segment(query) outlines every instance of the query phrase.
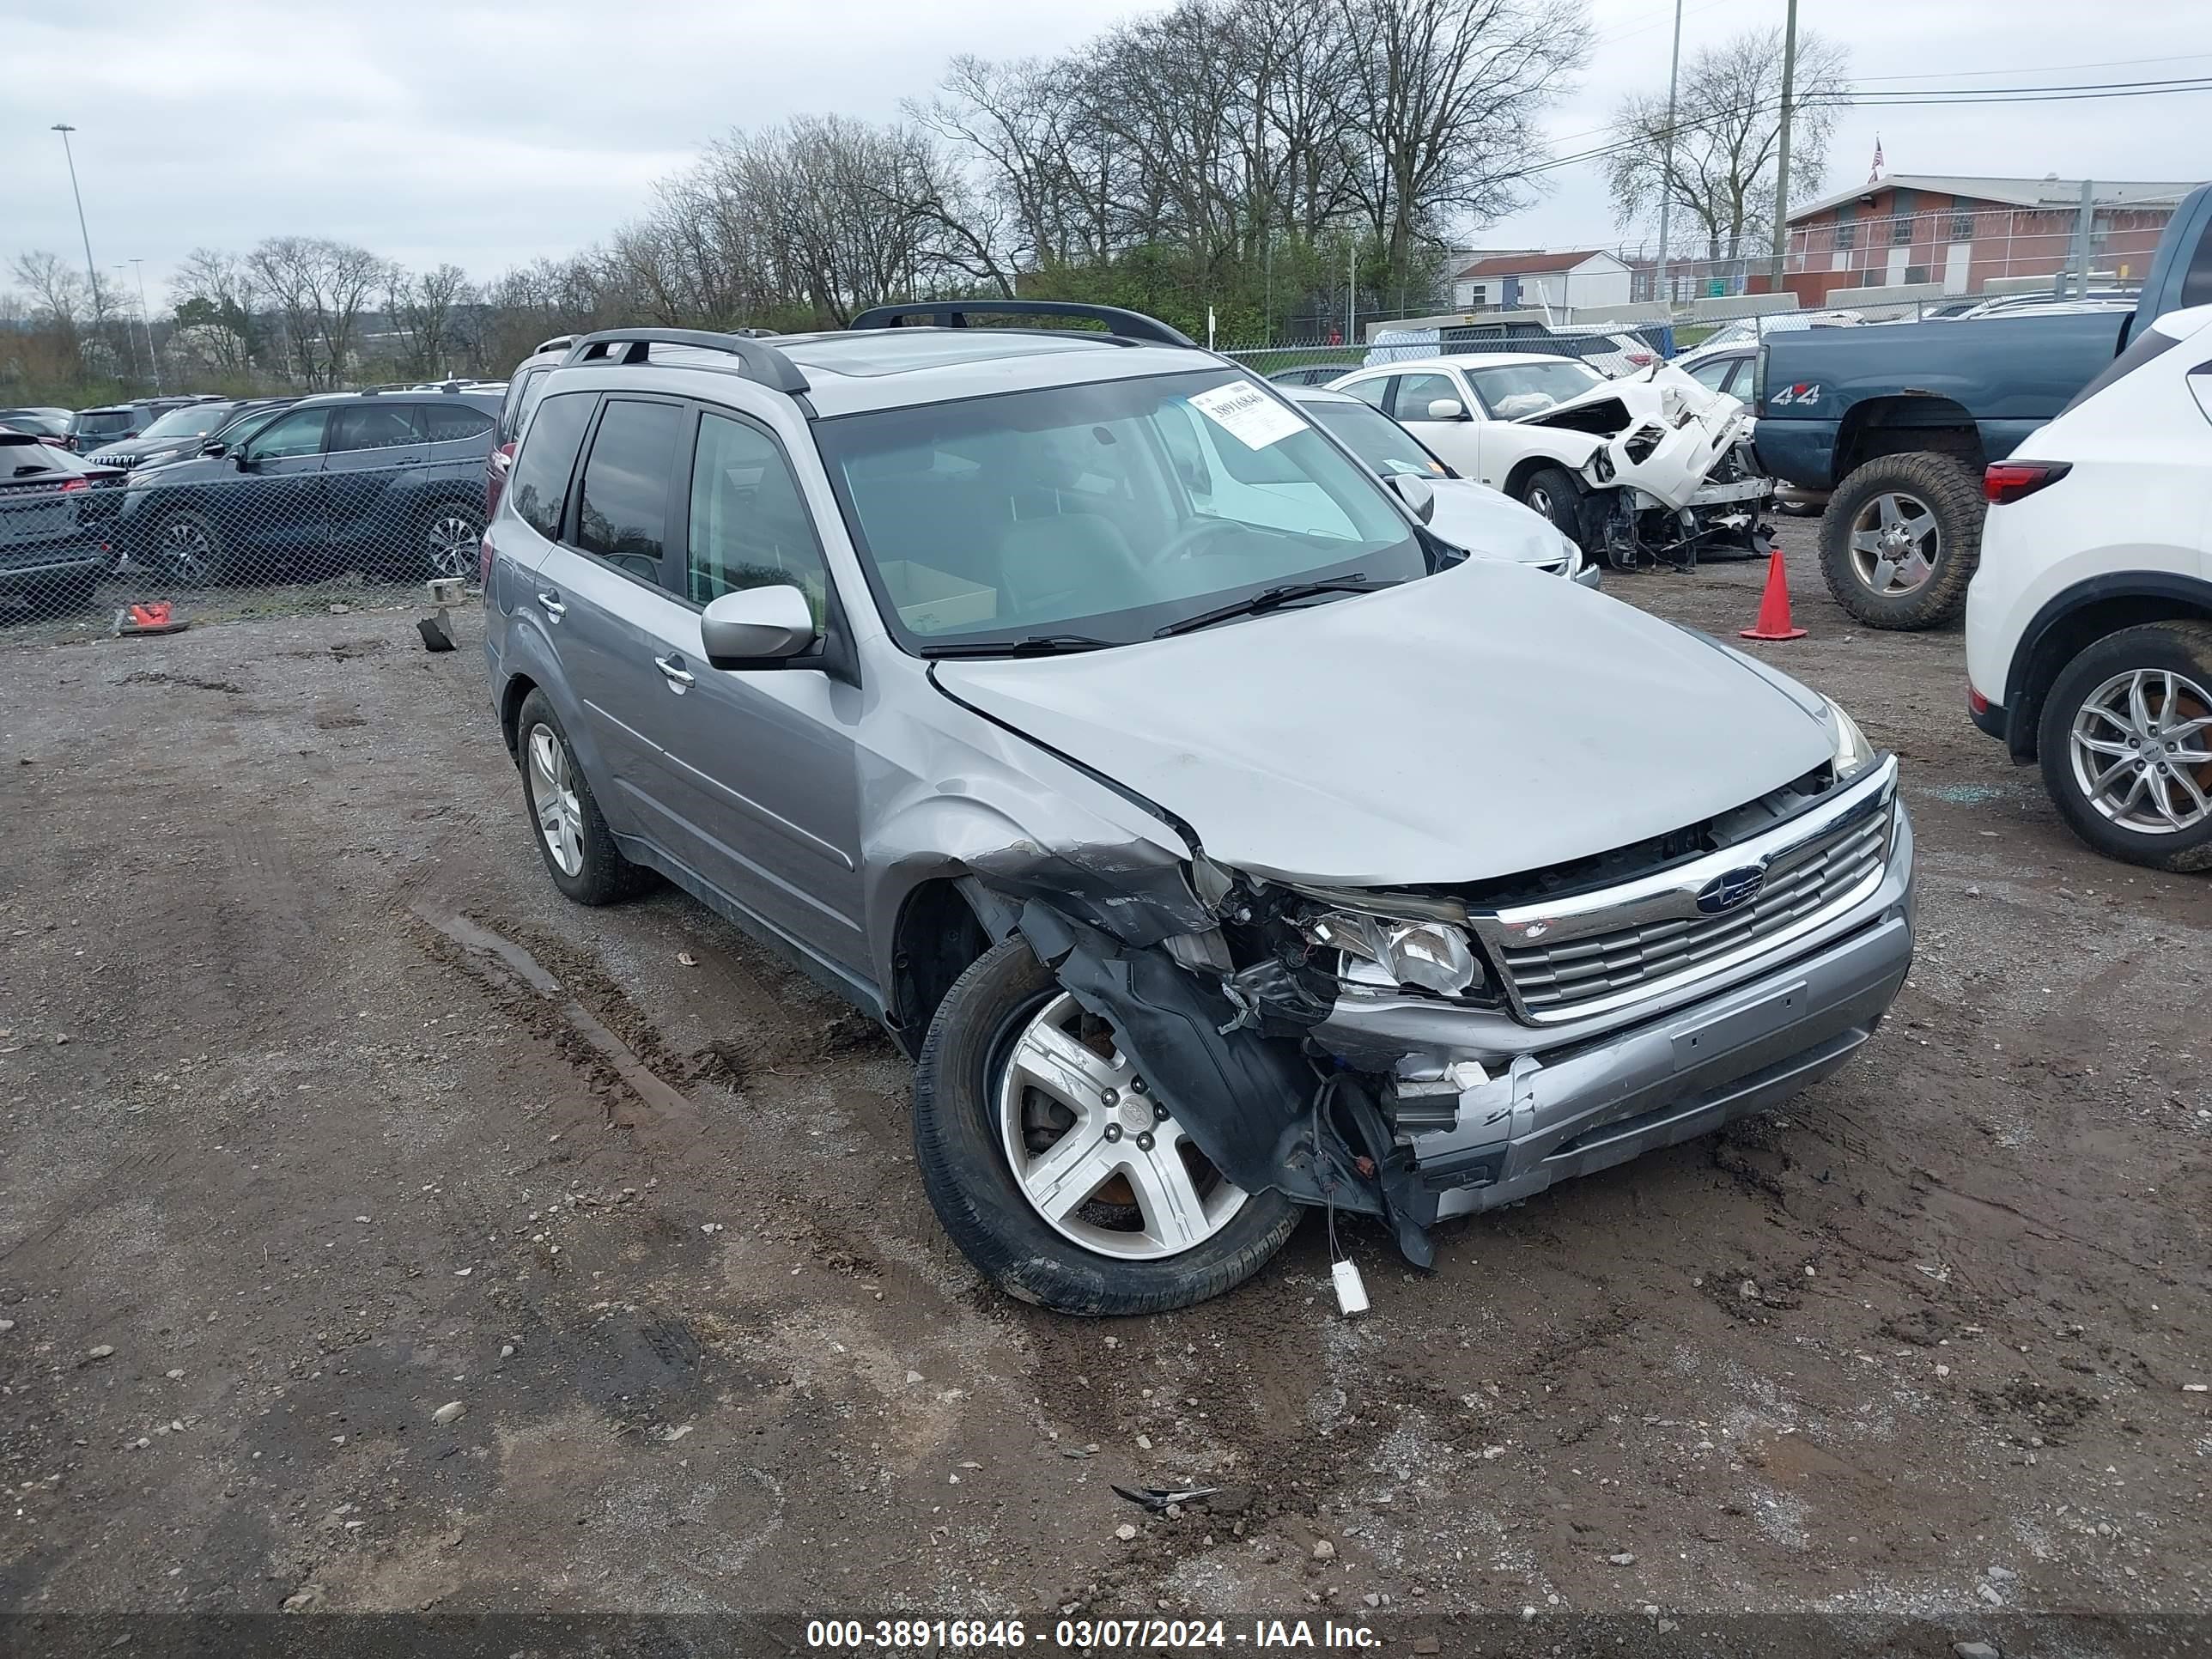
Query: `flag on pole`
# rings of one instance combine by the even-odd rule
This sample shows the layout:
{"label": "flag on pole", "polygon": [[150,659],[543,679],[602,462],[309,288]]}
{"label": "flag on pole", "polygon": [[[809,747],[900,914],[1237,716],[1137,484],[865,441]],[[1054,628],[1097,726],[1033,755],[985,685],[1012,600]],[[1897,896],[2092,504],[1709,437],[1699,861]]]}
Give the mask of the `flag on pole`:
{"label": "flag on pole", "polygon": [[1869,184],[1879,182],[1884,163],[1884,157],[1881,139],[1877,134]]}

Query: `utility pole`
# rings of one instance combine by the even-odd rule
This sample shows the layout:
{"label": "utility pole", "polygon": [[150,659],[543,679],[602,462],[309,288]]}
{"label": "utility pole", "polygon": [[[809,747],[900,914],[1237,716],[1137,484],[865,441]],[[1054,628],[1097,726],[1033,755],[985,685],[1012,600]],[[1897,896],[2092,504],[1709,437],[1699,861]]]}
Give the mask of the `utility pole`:
{"label": "utility pole", "polygon": [[158,397],[163,390],[158,352],[150,328],[150,313],[147,303],[143,268],[143,258],[134,258],[129,262],[136,270],[141,301],[141,323],[145,331],[149,357],[152,366],[154,390]]}
{"label": "utility pole", "polygon": [[1772,239],[1771,282],[1777,291],[1782,284],[1788,234],[1787,216],[1790,137],[1793,112],[1795,53],[1798,0],[1788,0],[1786,21],[1778,157],[1778,177]]}
{"label": "utility pole", "polygon": [[2094,214],[2094,182],[2084,179],[2081,186],[2075,228],[2074,234],[2071,262],[2075,271],[2077,296],[2086,298],[2088,290]]}
{"label": "utility pole", "polygon": [[1682,0],[1675,0],[1674,29],[1666,130],[1662,142],[1662,193],[1658,250],[1655,276],[1655,300],[1671,307],[1667,270],[1671,208],[1671,172],[1675,132],[1682,12]]}
{"label": "utility pole", "polygon": [[74,169],[73,155],[68,136],[76,129],[66,123],[57,123],[50,129],[62,135],[85,254],[88,282],[92,284],[89,297],[95,325],[101,319],[103,310],[100,288],[93,259],[79,187]]}

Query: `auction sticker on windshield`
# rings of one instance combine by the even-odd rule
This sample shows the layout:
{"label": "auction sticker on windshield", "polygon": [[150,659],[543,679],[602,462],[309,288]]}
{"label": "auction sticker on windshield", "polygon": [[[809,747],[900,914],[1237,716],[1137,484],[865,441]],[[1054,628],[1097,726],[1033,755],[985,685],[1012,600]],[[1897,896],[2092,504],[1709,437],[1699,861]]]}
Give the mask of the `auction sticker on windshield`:
{"label": "auction sticker on windshield", "polygon": [[1188,402],[1249,448],[1257,451],[1307,428],[1304,421],[1273,398],[1249,383],[1237,382],[1190,395]]}

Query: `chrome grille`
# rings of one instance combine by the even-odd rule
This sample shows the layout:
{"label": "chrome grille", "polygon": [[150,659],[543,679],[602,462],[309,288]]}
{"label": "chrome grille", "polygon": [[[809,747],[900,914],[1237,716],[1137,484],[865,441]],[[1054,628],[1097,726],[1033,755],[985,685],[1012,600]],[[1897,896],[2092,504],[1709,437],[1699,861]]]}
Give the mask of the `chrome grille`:
{"label": "chrome grille", "polygon": [[1497,951],[1499,964],[1515,997],[1533,1019],[1567,1018],[1596,1003],[1638,1000],[1638,993],[1656,994],[1664,984],[1720,970],[1726,959],[1797,932],[1860,898],[1877,882],[1888,858],[1893,813],[1886,801],[1880,811],[1851,815],[1830,830],[1778,854],[1765,866],[1764,883],[1753,902],[1724,914],[1657,916],[1613,928],[1537,943],[1507,943]]}

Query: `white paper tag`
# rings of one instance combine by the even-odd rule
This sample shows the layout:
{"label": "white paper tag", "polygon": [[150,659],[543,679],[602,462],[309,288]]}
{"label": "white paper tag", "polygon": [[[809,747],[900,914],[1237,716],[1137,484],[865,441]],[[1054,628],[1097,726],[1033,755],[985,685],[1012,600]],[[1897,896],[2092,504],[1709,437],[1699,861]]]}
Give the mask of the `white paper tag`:
{"label": "white paper tag", "polygon": [[1239,381],[1191,395],[1188,403],[1249,448],[1258,450],[1306,428],[1306,422],[1277,399],[1246,382]]}
{"label": "white paper tag", "polygon": [[1341,1314],[1348,1318],[1367,1311],[1370,1304],[1357,1265],[1348,1260],[1339,1260],[1332,1265],[1332,1276]]}

